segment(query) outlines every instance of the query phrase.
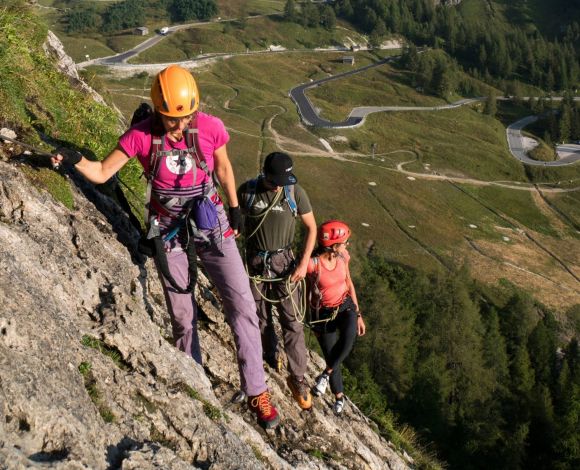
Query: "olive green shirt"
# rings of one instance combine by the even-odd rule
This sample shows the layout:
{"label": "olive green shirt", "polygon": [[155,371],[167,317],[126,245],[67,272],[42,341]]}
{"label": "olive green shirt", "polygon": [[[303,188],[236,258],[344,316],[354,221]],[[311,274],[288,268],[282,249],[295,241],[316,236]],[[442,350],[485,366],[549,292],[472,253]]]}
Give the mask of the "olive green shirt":
{"label": "olive green shirt", "polygon": [[[259,229],[251,238],[246,240],[246,247],[248,252],[265,251],[273,251],[290,246],[294,242],[296,220],[283,193],[280,199],[271,209]],[[252,206],[248,207],[250,196],[248,192],[248,182],[243,183],[238,190],[238,197],[242,211],[245,216],[244,232],[245,236],[252,234],[260,222],[261,218],[257,216],[265,212],[277,195],[276,191],[266,189],[260,180],[258,180]],[[293,197],[297,207],[297,215],[304,215],[313,211],[308,197],[302,186],[294,185]],[[279,191],[285,191],[280,186]]]}

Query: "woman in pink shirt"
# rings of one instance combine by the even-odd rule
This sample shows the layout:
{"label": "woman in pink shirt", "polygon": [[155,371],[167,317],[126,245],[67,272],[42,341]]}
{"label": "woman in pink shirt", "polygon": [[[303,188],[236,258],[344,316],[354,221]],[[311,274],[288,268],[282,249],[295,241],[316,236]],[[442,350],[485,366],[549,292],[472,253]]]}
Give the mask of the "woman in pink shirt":
{"label": "woman in pink shirt", "polygon": [[[197,308],[193,294],[196,277],[196,257],[200,258],[207,273],[219,291],[228,323],[233,329],[242,389],[248,397],[248,405],[257,416],[260,424],[268,428],[276,426],[279,421],[277,410],[271,403],[263,369],[261,339],[255,305],[248,278],[235,241],[240,219],[240,213],[233,170],[226,149],[229,136],[222,121],[218,118],[198,111],[199,95],[196,82],[190,72],[175,64],[161,71],[153,82],[151,96],[155,111],[152,116],[134,125],[121,137],[115,149],[101,161],[91,161],[78,154],[54,155],[53,166],[64,160],[72,165],[89,180],[95,183],[104,183],[133,158],[137,158],[143,167],[148,180],[146,208],[147,240],[154,242],[156,261],[164,286],[176,346],[201,364],[202,358],[197,329]],[[214,179],[218,181],[228,201],[228,215],[215,187]]]}
{"label": "woman in pink shirt", "polygon": [[318,247],[310,261],[308,268],[308,278],[311,296],[311,308],[313,320],[313,329],[321,347],[326,363],[326,368],[317,378],[312,391],[316,397],[324,394],[329,383],[336,400],[332,408],[337,415],[342,413],[344,406],[344,392],[340,366],[352,350],[356,336],[365,335],[365,325],[359,309],[355,289],[350,276],[349,267],[350,256],[347,249],[351,232],[348,226],[340,221],[333,220],[323,223],[318,229]]}

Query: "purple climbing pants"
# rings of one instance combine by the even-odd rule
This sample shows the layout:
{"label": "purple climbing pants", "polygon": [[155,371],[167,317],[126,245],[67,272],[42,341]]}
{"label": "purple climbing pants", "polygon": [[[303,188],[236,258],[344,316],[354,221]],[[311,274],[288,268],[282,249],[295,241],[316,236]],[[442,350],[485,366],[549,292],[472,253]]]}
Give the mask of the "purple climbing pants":
{"label": "purple climbing pants", "polygon": [[[223,238],[222,250],[223,256],[211,245],[198,245],[197,253],[210,279],[217,288],[222,299],[226,319],[232,330],[235,342],[242,390],[249,396],[258,395],[267,390],[263,367],[261,338],[256,308],[247,274],[243,265],[234,237]],[[166,298],[173,328],[174,341],[177,348],[190,355],[201,365],[201,354],[197,329],[197,307],[192,294],[179,294],[164,280]],[[169,269],[177,284],[184,287],[189,283],[187,254],[180,249],[167,253]]]}

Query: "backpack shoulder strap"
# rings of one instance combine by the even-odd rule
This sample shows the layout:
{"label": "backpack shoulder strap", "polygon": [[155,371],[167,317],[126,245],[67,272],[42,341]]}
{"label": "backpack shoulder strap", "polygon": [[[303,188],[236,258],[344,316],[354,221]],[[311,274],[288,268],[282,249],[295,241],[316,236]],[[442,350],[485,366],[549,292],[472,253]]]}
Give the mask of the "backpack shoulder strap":
{"label": "backpack shoulder strap", "polygon": [[155,135],[152,126],[151,131],[151,143],[149,157],[149,163],[148,168],[145,174],[147,181],[144,216],[145,227],[149,227],[149,215],[153,180],[157,174],[161,155],[163,150],[164,136]]}
{"label": "backpack shoulder strap", "polygon": [[284,186],[284,192],[286,201],[288,205],[293,216],[295,217],[299,214],[298,213],[297,205],[295,201],[295,189],[294,185],[288,185]]}
{"label": "backpack shoulder strap", "polygon": [[256,193],[257,189],[258,180],[259,176],[250,180],[246,183],[246,200],[245,207],[248,211],[252,207],[255,200]]}
{"label": "backpack shoulder strap", "polygon": [[213,173],[214,172],[210,171],[199,143],[199,131],[193,119],[185,130],[185,134],[186,144],[190,153],[192,153],[196,161],[197,166],[208,176],[211,178]]}
{"label": "backpack shoulder strap", "polygon": [[320,279],[320,260],[318,256],[311,257],[315,269],[314,276],[309,276],[308,279],[308,302],[311,308],[317,311],[321,308],[321,298],[319,285]]}
{"label": "backpack shoulder strap", "polygon": [[339,252],[338,257],[344,264],[345,268],[345,275],[346,273],[345,279],[347,282],[347,284],[350,278],[350,275],[347,261],[343,254],[340,254]]}
{"label": "backpack shoulder strap", "polygon": [[315,277],[315,284],[318,285],[320,280],[321,270],[320,264],[320,260],[318,256],[316,256],[311,258],[313,262],[316,276]]}

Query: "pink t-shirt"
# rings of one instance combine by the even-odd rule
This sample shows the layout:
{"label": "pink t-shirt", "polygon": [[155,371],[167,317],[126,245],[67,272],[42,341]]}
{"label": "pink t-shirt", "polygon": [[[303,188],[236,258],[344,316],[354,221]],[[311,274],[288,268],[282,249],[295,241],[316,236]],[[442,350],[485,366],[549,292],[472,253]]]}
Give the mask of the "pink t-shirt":
{"label": "pink t-shirt", "polygon": [[319,257],[318,262],[315,266],[314,260],[310,259],[307,270],[308,275],[314,280],[319,276],[318,285],[320,292],[322,306],[327,307],[335,307],[341,305],[349,292],[349,287],[347,282],[348,276],[347,266],[350,259],[349,251],[343,250],[342,257],[338,257],[335,268],[331,270],[326,268]]}
{"label": "pink t-shirt", "polygon": [[[197,112],[197,127],[199,131],[199,147],[210,171],[214,170],[214,151],[229,142],[229,136],[221,119],[205,113]],[[189,187],[193,186],[193,177],[195,161],[193,158],[187,158],[185,162],[178,164],[179,157],[177,155],[164,158],[160,158],[159,169],[152,185],[156,188],[165,189]],[[119,139],[119,145],[129,157],[137,157],[146,172],[149,166],[149,156],[151,148],[151,119],[149,118],[137,124],[124,133]],[[163,150],[187,150],[185,138],[177,142],[173,142],[166,137]],[[207,181],[208,177],[201,169],[197,168],[195,185],[199,185]]]}

